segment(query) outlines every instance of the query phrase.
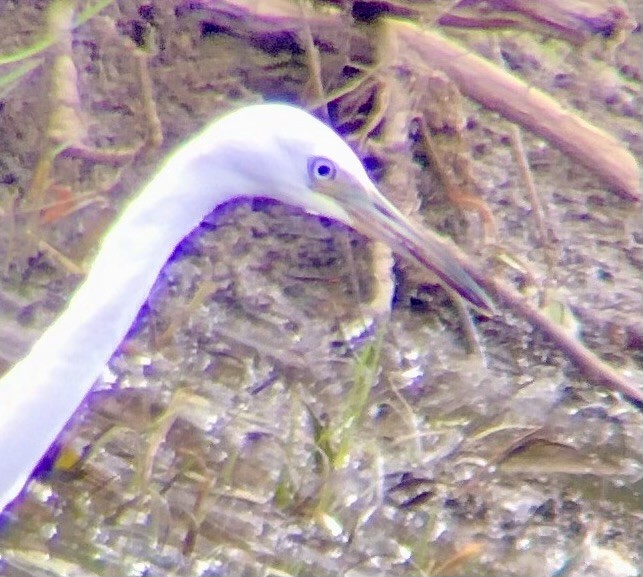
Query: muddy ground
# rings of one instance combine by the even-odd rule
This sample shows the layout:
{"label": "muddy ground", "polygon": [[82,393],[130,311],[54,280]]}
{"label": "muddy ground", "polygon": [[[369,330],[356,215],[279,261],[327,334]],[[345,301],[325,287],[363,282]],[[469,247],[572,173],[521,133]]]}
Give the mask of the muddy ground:
{"label": "muddy ground", "polygon": [[[59,441],[67,458],[45,467],[5,517],[0,534],[0,575],[48,575],[639,575],[643,552],[641,449],[643,419],[639,408],[612,391],[594,384],[545,336],[502,307],[495,319],[473,314],[482,353],[470,354],[462,319],[446,293],[412,265],[397,260],[392,273],[396,287],[390,315],[374,305],[383,263],[365,238],[337,224],[270,201],[238,201],[217,211],[184,242],[162,273],[138,322]],[[320,98],[304,35],[281,34],[278,19],[259,21],[220,10],[231,3],[120,0],[72,30],[65,54],[65,41],[0,69],[20,72],[0,85],[0,372],[17,360],[64,306],[110,222],[171,149],[211,119],[235,105],[269,99],[311,104]],[[372,91],[334,93],[372,66],[377,35],[374,19],[352,22],[349,8],[335,7],[337,19],[319,45],[322,93],[333,95],[330,118],[362,155],[385,193],[432,226],[454,237],[463,249],[537,302],[540,288],[571,317],[579,339],[641,388],[641,271],[643,234],[639,203],[607,186],[593,173],[528,131],[522,134],[536,188],[545,207],[551,246],[544,249],[511,147],[511,124],[473,101],[455,96],[446,105],[465,119],[454,140],[437,141],[463,155],[477,192],[495,216],[503,259],[490,251],[480,214],[449,201],[431,159],[408,144],[410,173],[382,148],[382,128],[359,132],[378,111],[377,95],[387,81],[372,84]],[[588,37],[580,48],[537,32],[510,30],[496,36],[501,55],[514,72],[616,138],[638,158],[641,154],[641,26],[621,40]],[[0,55],[37,43],[46,28],[48,1],[4,1],[0,6]],[[491,53],[491,32],[443,31],[477,52]],[[57,60],[68,55],[76,70],[56,85]],[[432,4],[420,18],[430,26],[450,2]],[[419,198],[407,198],[390,183],[412,181]],[[415,19],[417,3],[388,5]],[[417,92],[410,99],[437,115],[445,111],[426,104]],[[446,79],[428,74],[422,94]],[[313,20],[331,8],[307,14]]]}

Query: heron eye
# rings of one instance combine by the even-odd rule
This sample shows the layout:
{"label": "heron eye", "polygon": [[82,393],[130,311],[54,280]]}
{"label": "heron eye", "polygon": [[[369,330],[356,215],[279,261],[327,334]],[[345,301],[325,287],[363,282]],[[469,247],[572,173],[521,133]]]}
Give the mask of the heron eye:
{"label": "heron eye", "polygon": [[321,181],[334,179],[336,174],[336,167],[332,161],[323,157],[314,157],[310,159],[308,168],[311,179]]}

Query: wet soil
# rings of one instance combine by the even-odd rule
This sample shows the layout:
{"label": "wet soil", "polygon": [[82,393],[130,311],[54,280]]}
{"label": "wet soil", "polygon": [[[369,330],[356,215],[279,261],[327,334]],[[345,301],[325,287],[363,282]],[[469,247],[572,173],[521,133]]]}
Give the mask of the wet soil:
{"label": "wet soil", "polygon": [[[346,227],[273,202],[241,200],[216,211],[184,242],[164,270],[130,334],[60,439],[60,445],[83,456],[79,465],[44,469],[5,518],[0,534],[0,575],[377,575],[640,575],[643,414],[616,394],[589,383],[549,340],[509,313],[474,318],[484,355],[470,355],[461,319],[446,293],[407,263],[396,261],[394,302],[388,318],[372,307],[376,278],[372,244]],[[145,44],[156,112],[164,138],[160,146],[145,145],[132,159],[117,165],[62,155],[54,160],[44,206],[84,193],[90,201],[67,213],[34,220],[20,209],[33,186],[52,103],[50,55],[17,81],[0,85],[0,370],[15,362],[63,307],[82,277],[40,244],[42,240],[77,265],[89,264],[105,228],[174,146],[234,104],[274,99],[308,103],[310,71],[300,41],[265,31],[254,40],[212,24],[207,3],[118,1],[72,32],[78,103],[73,108],[81,142],[96,149],[126,151],[149,141],[152,132],[134,46]],[[588,171],[539,138],[523,133],[528,159],[556,241],[556,265],[550,272],[508,142],[509,124],[471,101],[463,100],[470,160],[480,194],[497,219],[498,237],[541,283],[548,278],[557,298],[576,321],[579,338],[640,386],[643,376],[641,345],[641,272],[643,237],[639,204],[615,194]],[[522,31],[500,36],[501,51],[519,74],[622,141],[636,156],[641,157],[640,27],[607,57],[600,40],[581,50]],[[413,176],[420,182],[419,214],[431,225],[452,235],[470,253],[483,252],[480,218],[450,205],[422,157]],[[45,25],[47,1],[5,1],[0,8],[0,53],[7,54],[38,39]],[[321,53],[328,84],[343,83],[329,72],[347,53]],[[386,185],[387,157],[370,155],[374,176]],[[472,48],[483,50],[488,38],[485,32],[463,36]],[[361,411],[353,412],[360,386],[368,387]],[[350,137],[350,124],[339,126]]]}

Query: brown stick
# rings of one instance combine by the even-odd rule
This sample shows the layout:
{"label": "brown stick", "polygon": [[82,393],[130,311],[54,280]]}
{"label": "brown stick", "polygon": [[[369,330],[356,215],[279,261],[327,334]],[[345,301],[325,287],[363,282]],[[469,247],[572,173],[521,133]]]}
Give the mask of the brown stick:
{"label": "brown stick", "polygon": [[612,42],[619,42],[636,27],[636,23],[625,7],[614,2],[575,0],[540,0],[536,2],[529,0],[461,0],[447,9],[438,20],[439,25],[478,29],[519,29],[531,31],[541,35],[558,37],[572,44],[581,46],[596,36],[610,38]]}
{"label": "brown stick", "polygon": [[454,251],[460,263],[479,284],[506,307],[514,312],[518,317],[523,318],[550,338],[583,374],[592,383],[623,394],[631,402],[639,407],[643,407],[643,390],[602,360],[599,357],[542,312],[533,306],[521,295],[503,282],[492,277],[484,272],[462,251],[454,247]]}
{"label": "brown stick", "polygon": [[640,200],[639,179],[639,168],[635,157],[612,136],[582,119],[571,111],[565,109],[553,98],[516,77],[504,71],[493,63],[435,32],[423,29],[412,22],[387,18],[383,23],[386,33],[393,37],[393,41],[400,44],[399,55],[412,54],[412,63],[425,62],[428,66],[442,70],[457,84],[461,92],[511,121],[522,125],[571,156],[619,192],[633,199]]}
{"label": "brown stick", "polygon": [[[382,26],[381,33],[388,36],[388,40],[401,45],[397,52],[400,58],[409,55],[410,70],[415,70],[419,62],[425,62],[427,66],[444,71],[456,84],[462,93],[537,134],[576,160],[618,192],[632,199],[640,200],[639,169],[636,159],[617,139],[586,121],[572,111],[564,109],[557,101],[542,91],[529,85],[490,61],[468,50],[463,46],[438,33],[425,29],[411,21],[388,17],[381,19]],[[320,11],[311,11],[304,24],[299,5],[288,0],[261,2],[254,0],[204,0],[203,4],[215,20],[223,25],[234,20],[235,29],[253,38],[274,29],[297,33],[308,25],[314,37],[331,46],[338,35],[337,31],[347,28],[342,11],[333,7]],[[350,32],[356,40],[361,34],[353,28]],[[345,39],[345,34],[340,34],[338,38]]]}

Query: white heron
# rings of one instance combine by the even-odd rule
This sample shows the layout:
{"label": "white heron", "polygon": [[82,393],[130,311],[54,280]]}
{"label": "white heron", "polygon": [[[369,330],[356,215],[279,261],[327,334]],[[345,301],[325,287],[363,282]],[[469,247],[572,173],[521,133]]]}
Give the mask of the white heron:
{"label": "white heron", "polygon": [[491,309],[489,297],[464,270],[437,234],[415,228],[377,189],[353,151],[334,131],[301,109],[283,104],[264,104],[245,107],[218,118],[171,154],[158,172],[129,203],[103,239],[90,270],[62,313],[35,343],[30,352],[0,379],[0,512],[17,497],[38,462],[76,410],[137,317],[161,269],[179,242],[214,208],[236,197],[269,197],[342,222],[368,236],[386,242],[394,251],[416,260],[433,271],[444,282],[480,309]]}

